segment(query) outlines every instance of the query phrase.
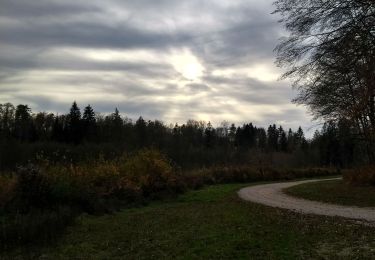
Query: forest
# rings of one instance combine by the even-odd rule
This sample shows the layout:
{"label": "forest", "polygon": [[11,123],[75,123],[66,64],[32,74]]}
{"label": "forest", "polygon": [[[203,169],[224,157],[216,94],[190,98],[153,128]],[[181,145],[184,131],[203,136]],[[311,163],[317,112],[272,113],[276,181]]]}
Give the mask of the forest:
{"label": "forest", "polygon": [[285,129],[281,126],[274,124],[266,128],[254,126],[251,122],[238,126],[225,121],[215,128],[208,122],[189,120],[184,124],[167,125],[159,120],[147,121],[140,117],[135,121],[122,116],[116,108],[112,114],[106,115],[99,114],[88,104],[82,111],[74,101],[67,114],[60,115],[44,112],[33,113],[29,106],[22,104],[15,106],[10,103],[0,104],[0,169],[14,169],[18,166],[30,162],[34,162],[42,157],[53,162],[70,162],[74,163],[96,159],[101,156],[110,159],[145,148],[155,148],[167,155],[175,164],[184,169],[190,169],[215,165],[252,164],[267,164],[271,166],[296,167],[325,167],[348,168],[363,163],[366,157],[361,142],[355,139],[355,131],[347,121],[331,122],[325,123],[320,131],[316,131],[312,139],[306,139],[301,126],[297,129]]}

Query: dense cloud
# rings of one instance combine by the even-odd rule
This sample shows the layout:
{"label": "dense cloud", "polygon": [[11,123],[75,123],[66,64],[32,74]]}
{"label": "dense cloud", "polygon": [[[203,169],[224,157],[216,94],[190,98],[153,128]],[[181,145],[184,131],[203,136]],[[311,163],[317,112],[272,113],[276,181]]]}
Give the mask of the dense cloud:
{"label": "dense cloud", "polygon": [[27,103],[35,110],[43,110],[59,113],[66,112],[73,99],[83,106],[89,103],[102,113],[110,113],[117,106],[124,115],[136,119],[140,114],[149,119],[161,119],[168,123],[183,122],[190,118],[209,121],[218,124],[225,119],[239,124],[251,121],[264,126],[276,122],[295,129],[300,124],[307,130],[311,123],[304,109],[289,103],[295,94],[287,81],[278,81],[281,71],[275,67],[273,49],[284,32],[272,13],[272,1],[241,0],[237,1],[223,0],[202,1],[198,0],[181,1],[169,0],[154,1],[148,0],[127,1],[115,0],[102,1],[98,0],[0,0],[0,102]]}

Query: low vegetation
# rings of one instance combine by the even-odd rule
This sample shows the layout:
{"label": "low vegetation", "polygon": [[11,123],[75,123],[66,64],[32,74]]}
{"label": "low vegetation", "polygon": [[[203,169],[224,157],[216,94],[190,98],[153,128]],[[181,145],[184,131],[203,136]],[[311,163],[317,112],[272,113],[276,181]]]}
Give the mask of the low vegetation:
{"label": "low vegetation", "polygon": [[338,173],[334,169],[304,169],[300,170],[282,169],[277,170],[269,167],[256,166],[218,166],[190,172],[182,170],[174,165],[165,155],[154,149],[145,149],[131,155],[125,155],[113,160],[102,159],[88,163],[72,164],[55,164],[41,158],[38,167],[32,165],[21,167],[14,173],[4,174],[0,179],[0,218],[2,222],[0,240],[5,249],[17,245],[39,241],[50,240],[59,235],[67,225],[71,224],[77,216],[83,213],[98,215],[115,212],[121,209],[144,204],[155,199],[170,198],[191,189],[196,189],[206,185],[225,183],[245,183],[258,181],[283,180],[316,176],[326,176]]}
{"label": "low vegetation", "polygon": [[342,180],[330,180],[328,181],[322,181],[302,184],[285,189],[285,192],[290,195],[303,198],[305,199],[319,201],[329,203],[345,205],[364,207],[375,207],[375,187],[371,186],[357,186],[351,185],[346,182]]}
{"label": "low vegetation", "polygon": [[76,224],[68,228],[64,236],[55,243],[30,247],[24,246],[0,254],[4,258],[32,258],[41,257],[55,259],[77,258],[90,259],[176,259],[202,259],[206,258],[215,259],[253,258],[274,259],[299,259],[303,258],[326,259],[366,259],[375,257],[373,235],[375,230],[356,223],[335,218],[296,214],[291,212],[267,207],[243,201],[237,197],[236,191],[247,184],[226,184],[211,186],[195,191],[190,191],[176,198],[161,202],[154,202],[145,207],[127,209],[114,214],[101,216],[83,215],[77,219]]}
{"label": "low vegetation", "polygon": [[303,178],[338,175],[341,173],[339,169],[329,168],[304,168],[300,169],[286,168],[276,168],[264,166],[248,166],[244,165],[242,166],[216,166],[208,168],[205,168],[191,172],[186,175],[187,179],[196,177],[201,180],[205,184],[213,184],[236,183],[246,183],[259,181],[293,180],[291,179]]}

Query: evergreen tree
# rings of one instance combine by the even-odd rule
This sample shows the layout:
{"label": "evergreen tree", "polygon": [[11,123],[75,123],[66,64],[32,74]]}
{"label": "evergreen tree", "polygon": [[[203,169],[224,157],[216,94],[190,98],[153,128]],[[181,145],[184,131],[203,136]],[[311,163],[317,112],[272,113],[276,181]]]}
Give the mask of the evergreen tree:
{"label": "evergreen tree", "polygon": [[106,123],[108,126],[109,130],[110,131],[106,133],[107,137],[108,140],[114,142],[121,142],[123,139],[123,127],[124,123],[119,111],[116,107],[115,111],[111,114],[105,118]]}
{"label": "evergreen tree", "polygon": [[267,145],[269,150],[273,151],[277,151],[278,149],[278,141],[279,135],[278,130],[275,124],[274,125],[270,125],[267,131],[267,138],[268,140]]}
{"label": "evergreen tree", "polygon": [[96,136],[96,122],[95,113],[93,109],[90,105],[90,104],[84,108],[84,112],[82,117],[83,127],[84,134],[87,140],[93,140]]}
{"label": "evergreen tree", "polygon": [[95,117],[95,113],[90,104],[84,108],[84,112],[82,118],[84,122],[89,123],[95,123],[96,121]]}
{"label": "evergreen tree", "polygon": [[120,114],[118,109],[116,108],[115,107],[115,111],[112,115],[112,119],[114,126],[116,130],[117,131],[121,132],[122,124],[123,126],[123,121]]}
{"label": "evergreen tree", "polygon": [[80,143],[82,139],[83,131],[81,121],[81,114],[80,109],[77,104],[75,100],[70,108],[70,112],[68,116],[68,123],[69,141],[70,141],[76,144]]}
{"label": "evergreen tree", "polygon": [[255,129],[252,123],[245,125],[243,130],[244,136],[244,140],[243,140],[248,148],[252,148],[255,147],[256,141],[256,127]]}
{"label": "evergreen tree", "polygon": [[263,150],[266,149],[267,143],[267,136],[266,132],[264,128],[258,128],[257,131],[258,148],[263,149]]}
{"label": "evergreen tree", "polygon": [[301,142],[304,137],[304,133],[301,127],[300,125],[295,135],[295,137],[298,143],[302,143]]}
{"label": "evergreen tree", "polygon": [[285,152],[289,151],[288,150],[288,143],[287,136],[285,132],[281,126],[280,125],[278,132],[279,130],[279,145],[280,151]]}
{"label": "evergreen tree", "polygon": [[287,138],[288,148],[288,152],[290,152],[294,151],[295,147],[295,133],[291,130],[293,129],[289,128]]}

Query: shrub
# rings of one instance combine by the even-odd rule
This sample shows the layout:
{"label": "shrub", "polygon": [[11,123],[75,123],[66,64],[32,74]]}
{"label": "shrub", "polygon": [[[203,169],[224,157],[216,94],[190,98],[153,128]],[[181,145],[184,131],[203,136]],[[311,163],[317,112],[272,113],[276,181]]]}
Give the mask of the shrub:
{"label": "shrub", "polygon": [[173,167],[170,161],[162,154],[159,151],[151,149],[142,150],[130,157],[119,167],[122,174],[122,181],[131,185],[138,186],[145,197],[157,197],[163,194],[175,194],[183,191],[185,187],[184,186],[180,175]]}
{"label": "shrub", "polygon": [[24,167],[19,167],[16,172],[15,177],[8,181],[7,185],[5,185],[10,193],[8,201],[3,206],[9,210],[24,213],[28,212],[32,208],[49,208],[53,203],[51,200],[51,185],[47,177],[42,173],[40,169],[30,164]]}
{"label": "shrub", "polygon": [[280,168],[278,169],[269,167],[241,165],[243,166],[217,166],[206,168],[193,172],[185,174],[185,181],[190,188],[194,188],[202,184],[206,184],[233,183],[238,182],[243,183],[257,181],[265,181],[288,180],[297,178],[301,178],[336,175],[341,173],[336,169],[322,169],[318,168],[302,169],[292,169]]}
{"label": "shrub", "polygon": [[170,195],[175,194],[184,190],[184,186],[179,173],[166,157],[158,151],[153,149],[149,150],[142,150],[131,156],[123,156],[115,160],[106,160],[102,157],[96,161],[74,165],[53,165],[45,164],[44,168],[52,185],[51,196],[60,204],[76,205],[84,211],[88,213],[104,213],[113,211],[120,205],[132,204],[142,202],[146,199],[153,198],[157,198],[166,194]]}
{"label": "shrub", "polygon": [[8,175],[2,174],[4,175],[0,175],[0,214],[8,203],[13,200],[16,193],[15,190],[16,190],[17,180],[14,175]]}
{"label": "shrub", "polygon": [[370,165],[350,170],[347,170],[344,174],[344,181],[345,181],[350,184],[359,185],[375,185],[375,165]]}
{"label": "shrub", "polygon": [[106,161],[102,159],[98,161],[90,163],[83,163],[79,165],[58,165],[48,166],[44,169],[48,174],[49,178],[53,184],[51,194],[55,201],[59,204],[66,205],[70,205],[78,208],[85,212],[92,214],[98,214],[111,212],[115,210],[114,203],[112,201],[117,190],[118,182],[120,177],[117,167],[113,161]]}

